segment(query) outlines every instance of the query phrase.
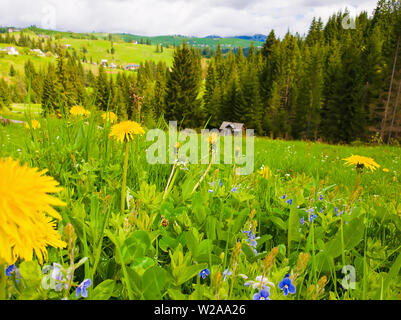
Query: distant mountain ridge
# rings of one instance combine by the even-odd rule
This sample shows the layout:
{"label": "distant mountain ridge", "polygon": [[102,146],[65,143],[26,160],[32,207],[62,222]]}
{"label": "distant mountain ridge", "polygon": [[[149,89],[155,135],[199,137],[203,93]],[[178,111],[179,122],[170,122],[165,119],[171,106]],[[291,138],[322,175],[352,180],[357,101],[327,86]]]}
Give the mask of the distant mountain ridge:
{"label": "distant mountain ridge", "polygon": [[265,42],[267,38],[267,36],[262,34],[256,34],[252,36],[246,35],[235,36],[227,37],[222,37],[218,35],[209,35],[203,38],[211,39],[232,38],[252,41],[261,42]]}

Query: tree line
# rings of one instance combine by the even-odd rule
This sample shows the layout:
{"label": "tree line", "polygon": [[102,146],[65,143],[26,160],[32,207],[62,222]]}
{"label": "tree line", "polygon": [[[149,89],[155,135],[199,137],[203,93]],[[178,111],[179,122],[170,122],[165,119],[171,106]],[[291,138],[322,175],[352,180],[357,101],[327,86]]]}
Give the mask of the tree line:
{"label": "tree line", "polygon": [[30,62],[26,63],[24,80],[14,84],[10,90],[1,89],[5,84],[0,81],[0,92],[6,91],[13,95],[12,101],[21,99],[29,87],[32,102],[42,103],[45,113],[59,111],[65,106],[80,104],[92,105],[99,109],[116,111],[121,117],[139,120],[150,126],[155,125],[161,119],[178,121],[182,127],[203,128],[206,123],[209,128],[219,127],[223,121],[242,122],[249,128],[255,129],[256,134],[291,139],[303,139],[350,143],[357,140],[367,141],[376,133],[382,140],[400,138],[401,114],[401,2],[380,0],[372,15],[364,12],[357,16],[353,25],[346,24],[348,12],[334,13],[325,24],[318,18],[314,18],[306,35],[288,33],[280,40],[272,29],[262,49],[251,46],[245,55],[241,48],[224,54],[220,46],[206,64],[200,51],[184,43],[175,49],[173,64],[170,68],[165,63],[143,62],[137,73],[121,73],[111,78],[101,66],[97,75],[84,68],[80,60],[60,48],[56,48],[58,55],[57,64],[48,66],[45,70],[36,70]]}

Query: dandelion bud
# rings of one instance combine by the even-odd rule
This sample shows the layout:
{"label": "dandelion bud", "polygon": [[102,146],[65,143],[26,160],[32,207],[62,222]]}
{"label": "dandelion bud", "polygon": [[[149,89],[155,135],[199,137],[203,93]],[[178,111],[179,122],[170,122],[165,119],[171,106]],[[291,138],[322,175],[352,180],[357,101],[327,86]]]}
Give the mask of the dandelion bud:
{"label": "dandelion bud", "polygon": [[242,246],[240,241],[238,241],[235,246],[233,250],[233,260],[237,260],[241,252],[241,248]]}
{"label": "dandelion bud", "polygon": [[276,247],[274,247],[271,251],[266,257],[263,261],[262,264],[265,271],[266,272],[267,272],[271,269],[275,262],[275,257],[277,256],[278,252],[278,248]]}
{"label": "dandelion bud", "polygon": [[296,272],[300,274],[301,273],[304,271],[307,265],[309,258],[309,254],[307,253],[302,253],[302,251],[299,255],[296,267]]}
{"label": "dandelion bud", "polygon": [[66,237],[66,238],[69,248],[72,248],[74,245],[77,238],[77,236],[75,232],[75,230],[72,224],[70,223],[69,223],[65,226],[64,231],[64,233]]}
{"label": "dandelion bud", "polygon": [[322,276],[319,280],[317,284],[319,288],[319,289],[323,289],[325,286],[327,282],[327,278],[326,276]]}
{"label": "dandelion bud", "polygon": [[240,152],[240,148],[238,145],[235,149],[235,157],[238,157]]}
{"label": "dandelion bud", "polygon": [[213,279],[213,286],[215,290],[215,292],[218,292],[221,286],[223,278],[223,276],[220,271],[217,271],[214,276]]}

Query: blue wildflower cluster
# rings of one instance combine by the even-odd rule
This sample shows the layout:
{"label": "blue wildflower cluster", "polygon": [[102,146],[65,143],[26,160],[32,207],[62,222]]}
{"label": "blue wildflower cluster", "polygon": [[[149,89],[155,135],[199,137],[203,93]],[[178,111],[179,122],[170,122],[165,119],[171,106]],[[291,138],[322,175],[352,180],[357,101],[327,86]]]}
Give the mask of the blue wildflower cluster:
{"label": "blue wildflower cluster", "polygon": [[263,289],[253,295],[253,300],[272,300],[269,298],[270,294],[270,288],[268,287],[265,288],[267,289]]}
{"label": "blue wildflower cluster", "polygon": [[294,294],[295,294],[296,290],[296,288],[289,276],[289,274],[287,274],[284,278],[279,284],[279,288],[282,290],[284,295],[286,296],[289,294],[287,293]]}
{"label": "blue wildflower cluster", "polygon": [[[290,205],[292,205],[293,201],[293,199],[289,199],[285,201],[287,202],[286,203]],[[284,201],[287,197],[287,196],[286,194],[281,197]]]}
{"label": "blue wildflower cluster", "polygon": [[81,296],[80,295],[84,298],[88,297],[87,288],[91,286],[92,283],[90,279],[86,279],[79,285],[78,286],[76,291],[76,295],[77,299]]}
{"label": "blue wildflower cluster", "polygon": [[242,232],[248,235],[248,238],[246,239],[247,243],[248,243],[255,253],[256,256],[257,254],[257,249],[256,251],[257,244],[256,237],[256,233],[253,233],[252,230],[248,230],[250,231],[244,231]]}
{"label": "blue wildflower cluster", "polygon": [[335,207],[335,212],[337,216],[339,216],[343,214],[344,212],[345,211],[337,212],[339,211],[337,207]]}
{"label": "blue wildflower cluster", "polygon": [[200,277],[203,279],[205,279],[207,275],[208,277],[210,274],[210,270],[206,268],[202,270],[201,270],[199,274],[199,278]]}

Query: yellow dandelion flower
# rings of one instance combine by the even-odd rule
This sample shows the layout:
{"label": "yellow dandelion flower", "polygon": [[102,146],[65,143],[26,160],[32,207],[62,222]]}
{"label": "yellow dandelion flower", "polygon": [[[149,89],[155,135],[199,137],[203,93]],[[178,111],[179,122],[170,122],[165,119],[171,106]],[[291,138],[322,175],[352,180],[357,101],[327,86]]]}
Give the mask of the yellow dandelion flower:
{"label": "yellow dandelion flower", "polygon": [[[32,128],[33,129],[35,130],[40,128],[40,122],[36,120],[31,120],[31,124]],[[30,129],[31,128],[28,121],[27,123],[26,121],[25,125],[27,129]]]}
{"label": "yellow dandelion flower", "polygon": [[73,106],[70,110],[70,114],[74,115],[75,116],[86,116],[90,115],[90,111],[87,110],[81,106]]}
{"label": "yellow dandelion flower", "polygon": [[219,137],[219,136],[220,135],[215,132],[214,132],[210,135],[209,136],[209,144],[214,144],[218,141]]}
{"label": "yellow dandelion flower", "polygon": [[136,122],[128,120],[129,121],[124,121],[112,126],[111,131],[109,135],[112,138],[114,138],[119,142],[123,143],[125,141],[129,141],[133,140],[135,135],[140,135],[144,134],[144,130],[141,126],[141,125]]}
{"label": "yellow dandelion flower", "polygon": [[376,170],[376,168],[380,168],[380,165],[375,162],[374,159],[367,157],[356,155],[352,155],[351,157],[343,159],[345,162],[346,160],[346,165],[350,166],[351,165],[355,165],[357,169],[362,169],[365,167],[366,167],[372,171]]}
{"label": "yellow dandelion flower", "polygon": [[271,170],[267,167],[262,166],[262,167],[258,172],[261,176],[267,180],[268,179],[272,176],[272,174]]}
{"label": "yellow dandelion flower", "polygon": [[383,172],[388,173],[389,171],[389,169],[385,168],[384,167]]}
{"label": "yellow dandelion flower", "polygon": [[48,194],[58,192],[63,189],[58,186],[58,182],[51,177],[45,175],[47,170],[40,171],[36,168],[31,168],[26,165],[20,165],[19,161],[8,158],[0,160],[0,264],[12,264],[19,258],[27,261],[32,260],[34,251],[40,263],[43,263],[43,258],[47,259],[47,246],[52,246],[58,248],[62,248],[66,246],[57,232],[53,218],[61,220],[61,216],[52,206],[65,206],[65,203]]}
{"label": "yellow dandelion flower", "polygon": [[115,113],[111,112],[106,112],[101,115],[103,116],[101,116],[104,121],[107,121],[113,123],[117,121],[117,117]]}

